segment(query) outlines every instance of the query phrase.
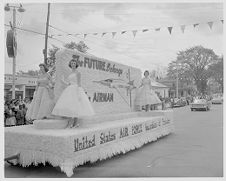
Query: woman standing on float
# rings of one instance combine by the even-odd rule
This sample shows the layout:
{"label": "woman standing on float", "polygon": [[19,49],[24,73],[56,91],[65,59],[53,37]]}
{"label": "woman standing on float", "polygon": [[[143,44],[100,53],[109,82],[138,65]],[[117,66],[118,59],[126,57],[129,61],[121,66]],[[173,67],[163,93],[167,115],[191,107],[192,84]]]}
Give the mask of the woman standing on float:
{"label": "woman standing on float", "polygon": [[37,85],[34,94],[33,99],[29,108],[27,111],[26,115],[26,119],[31,120],[47,118],[50,114],[54,105],[53,96],[53,83],[51,77],[47,72],[48,72],[48,69],[46,65],[44,64],[39,64],[40,69],[40,73],[37,80]]}
{"label": "woman standing on float", "polygon": [[94,111],[86,94],[81,86],[81,75],[79,71],[78,73],[77,67],[78,69],[78,65],[77,63],[79,56],[77,56],[76,59],[72,59],[69,63],[69,66],[72,70],[66,81],[64,77],[62,77],[62,82],[68,86],[65,89],[60,96],[52,112],[53,115],[62,116],[72,118],[69,122],[69,127],[76,127],[78,126],[77,119],[78,117],[83,116],[90,116],[94,115]]}
{"label": "woman standing on float", "polygon": [[145,106],[145,110],[147,111],[150,110],[150,106],[152,105],[161,103],[160,99],[158,97],[153,91],[151,85],[151,81],[149,77],[149,72],[146,70],[144,73],[144,79],[143,77],[142,81],[139,91],[138,89],[138,93],[135,99],[135,105],[140,107]]}

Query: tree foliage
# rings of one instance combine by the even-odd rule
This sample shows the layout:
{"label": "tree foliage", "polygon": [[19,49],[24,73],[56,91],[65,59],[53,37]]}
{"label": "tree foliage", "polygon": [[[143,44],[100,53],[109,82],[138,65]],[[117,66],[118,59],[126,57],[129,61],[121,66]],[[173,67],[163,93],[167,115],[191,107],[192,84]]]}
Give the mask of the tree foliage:
{"label": "tree foliage", "polygon": [[216,62],[218,58],[217,56],[212,49],[208,49],[201,46],[195,46],[193,47],[188,49],[184,51],[179,51],[177,55],[177,59],[169,64],[168,68],[167,77],[175,79],[177,76],[177,71],[178,73],[178,77],[191,83],[192,82],[194,81],[198,91],[202,93],[205,93],[207,86],[207,81],[211,74],[209,70],[210,65]]}
{"label": "tree foliage", "polygon": [[56,53],[60,48],[52,44],[52,48],[50,48],[48,53],[49,57],[51,60],[55,60],[55,55]]}
{"label": "tree foliage", "polygon": [[[74,50],[75,49],[83,53],[86,53],[89,48],[83,41],[81,41],[78,43],[72,41],[69,43],[64,44],[64,47],[70,49]],[[52,45],[52,48],[50,48],[48,53],[49,57],[51,60],[55,60],[55,55],[56,53],[60,48],[54,45]]]}
{"label": "tree foliage", "polygon": [[72,42],[68,43],[64,45],[65,48],[72,49],[76,49],[81,52],[86,53],[89,48],[88,47],[83,41],[78,42],[80,43]]}
{"label": "tree foliage", "polygon": [[211,65],[210,66],[209,68],[211,76],[221,87],[223,93],[223,56],[219,58],[217,62]]}

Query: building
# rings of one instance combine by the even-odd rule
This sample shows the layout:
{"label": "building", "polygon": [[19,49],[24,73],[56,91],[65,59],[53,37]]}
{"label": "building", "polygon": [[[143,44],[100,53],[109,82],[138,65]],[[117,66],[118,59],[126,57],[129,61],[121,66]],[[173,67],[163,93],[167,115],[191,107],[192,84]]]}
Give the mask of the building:
{"label": "building", "polygon": [[[23,99],[27,97],[33,97],[33,94],[35,90],[36,84],[37,76],[23,75],[16,75],[15,78],[15,98],[18,99],[19,99],[20,96]],[[11,74],[5,74],[4,77],[4,96],[6,100],[11,100],[12,96],[12,86],[13,78]]]}
{"label": "building", "polygon": [[[195,85],[190,83],[185,80],[180,79],[178,82],[178,97],[186,97],[190,95],[193,95],[195,90],[196,90],[196,89]],[[163,84],[167,86],[169,89],[169,97],[176,97],[176,79],[160,79],[162,80],[158,80],[158,82]]]}
{"label": "building", "polygon": [[169,97],[169,93],[170,87],[167,86],[161,83],[154,81],[152,81],[152,87],[156,94],[161,97],[163,98],[167,98]]}

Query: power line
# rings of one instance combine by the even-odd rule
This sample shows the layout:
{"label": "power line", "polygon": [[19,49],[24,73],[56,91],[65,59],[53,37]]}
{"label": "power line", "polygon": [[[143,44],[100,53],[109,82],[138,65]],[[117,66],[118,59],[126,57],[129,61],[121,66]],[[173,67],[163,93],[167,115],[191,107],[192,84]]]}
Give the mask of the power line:
{"label": "power line", "polygon": [[[16,27],[15,28],[22,31],[38,34],[41,35],[45,35],[45,34],[32,30],[22,28]],[[12,26],[5,24],[4,23],[5,26],[10,27]]]}
{"label": "power line", "polygon": [[[38,32],[33,30],[27,29],[16,27],[15,28],[22,31],[23,31],[32,33],[44,36],[46,35],[43,33]],[[51,39],[53,39],[62,43],[66,43],[56,38],[52,37],[52,35],[47,36]],[[5,24],[4,23],[5,26],[10,27],[12,26]]]}

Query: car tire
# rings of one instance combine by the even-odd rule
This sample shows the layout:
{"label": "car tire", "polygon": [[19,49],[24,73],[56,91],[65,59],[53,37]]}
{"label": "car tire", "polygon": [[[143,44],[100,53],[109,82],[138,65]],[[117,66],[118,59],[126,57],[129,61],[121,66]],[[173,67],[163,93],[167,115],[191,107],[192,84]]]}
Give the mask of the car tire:
{"label": "car tire", "polygon": [[192,107],[191,110],[192,111],[193,111]]}

